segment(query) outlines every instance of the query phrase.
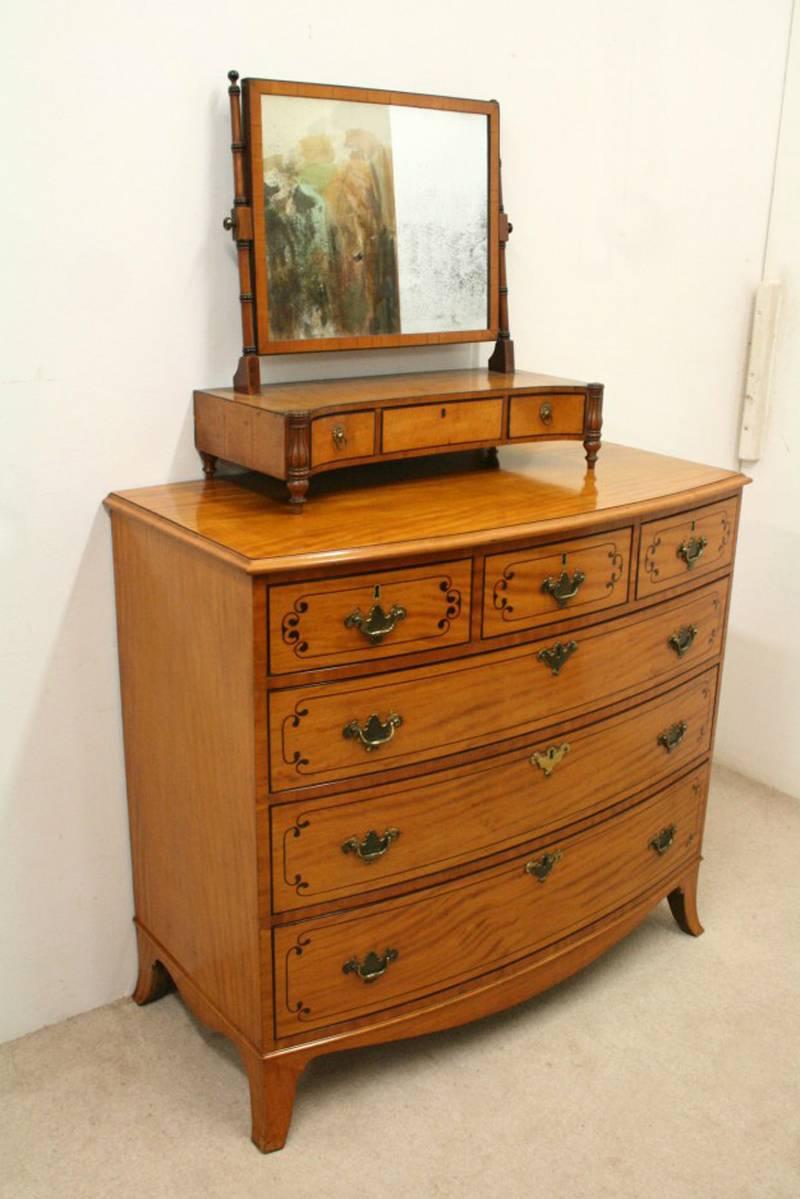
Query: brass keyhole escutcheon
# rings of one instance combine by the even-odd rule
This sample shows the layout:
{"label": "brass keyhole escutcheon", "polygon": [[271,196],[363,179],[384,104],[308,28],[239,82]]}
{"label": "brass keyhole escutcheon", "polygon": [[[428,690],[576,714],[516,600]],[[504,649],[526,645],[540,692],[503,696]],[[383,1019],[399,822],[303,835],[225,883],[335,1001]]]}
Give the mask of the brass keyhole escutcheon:
{"label": "brass keyhole escutcheon", "polygon": [[530,759],[531,764],[541,769],[546,778],[550,778],[556,767],[570,751],[570,746],[567,742],[560,745],[553,745],[543,752],[534,752]]}
{"label": "brass keyhole escutcheon", "polygon": [[552,675],[557,676],[564,664],[578,648],[578,643],[573,640],[566,643],[556,642],[553,647],[540,650],[536,656],[538,660],[550,668]]}
{"label": "brass keyhole escutcheon", "polygon": [[553,868],[563,857],[562,851],[557,850],[552,853],[547,852],[537,859],[530,860],[525,866],[525,872],[536,878],[538,882],[542,883],[547,879]]}

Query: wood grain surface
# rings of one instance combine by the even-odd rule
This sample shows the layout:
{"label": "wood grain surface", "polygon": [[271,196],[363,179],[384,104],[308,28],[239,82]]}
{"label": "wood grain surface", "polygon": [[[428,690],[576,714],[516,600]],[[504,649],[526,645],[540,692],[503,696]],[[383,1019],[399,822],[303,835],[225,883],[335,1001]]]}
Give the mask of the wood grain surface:
{"label": "wood grain surface", "polygon": [[[646,889],[695,854],[701,833],[707,769],[703,767],[655,797],[592,830],[573,837],[555,838],[494,870],[485,870],[434,891],[417,893],[413,898],[376,905],[374,909],[275,929],[276,1033],[279,1037],[374,1012],[502,966],[600,917]],[[382,956],[390,949],[397,953],[384,975],[371,984],[342,969],[353,957],[362,962],[370,951]],[[540,862],[544,854],[561,855],[543,882],[525,871],[528,862]],[[675,829],[673,842],[663,855],[655,851],[650,842],[671,824]]]}
{"label": "wood grain surface", "polygon": [[[525,749],[411,782],[367,790],[361,788],[323,800],[305,800],[272,808],[272,863],[275,910],[289,910],[398,883],[497,852],[586,817],[679,772],[709,751],[718,672],[713,670],[619,716],[592,723],[568,734],[554,730],[546,741],[534,738]],[[354,837],[362,841],[371,830],[381,838],[390,830],[397,831],[384,855],[368,864],[342,847]],[[670,753],[659,741],[659,736],[678,721],[687,725],[684,737]],[[533,759],[538,752],[545,766],[551,747],[563,753],[549,775]]]}
{"label": "wood grain surface", "polygon": [[[363,661],[371,662],[405,653],[464,643],[470,638],[471,563],[469,559],[390,571],[375,571],[352,576],[278,586],[269,588],[269,631],[271,671],[275,674]],[[366,619],[376,603],[388,614],[395,605],[406,613],[382,640],[372,644],[359,628],[345,623],[356,611]]]}
{"label": "wood grain surface", "polygon": [[[584,615],[625,603],[628,597],[632,529],[628,527],[592,537],[572,539],[533,548],[488,556],[485,563],[485,580],[483,602],[483,636],[489,637],[538,626],[571,616]],[[578,571],[583,577],[574,598],[559,602],[544,585],[557,583],[565,572],[572,581]]]}
{"label": "wood grain surface", "polygon": [[[365,679],[272,691],[269,696],[270,772],[273,791],[372,773],[456,753],[485,744],[491,745],[552,722],[557,715],[577,714],[655,686],[713,659],[721,650],[728,586],[723,580],[642,613],[589,627],[574,636],[576,648],[556,676],[538,654],[556,643],[546,640],[417,669],[380,675],[379,681]],[[385,723],[393,713],[403,720],[389,742],[369,753],[358,740],[345,738],[343,728],[355,719],[364,725],[373,712]],[[683,657],[670,648],[669,637],[679,629],[694,624],[699,633]]]}
{"label": "wood grain surface", "polygon": [[387,409],[382,416],[382,451],[389,452],[499,440],[502,436],[502,399],[490,399],[465,402],[420,405]]}
{"label": "wood grain surface", "polygon": [[382,558],[440,552],[502,542],[578,534],[605,520],[618,524],[640,516],[661,515],[667,506],[687,509],[734,493],[748,480],[741,474],[607,443],[594,472],[587,472],[580,445],[560,444],[531,445],[509,457],[509,467],[489,472],[476,466],[473,458],[453,460],[442,458],[332,472],[316,482],[318,502],[308,506],[299,519],[286,510],[283,488],[259,477],[168,484],[112,494],[109,507],[124,503],[140,509],[140,515],[166,521],[204,546],[255,573],[284,569],[308,570],[321,563],[372,561]]}

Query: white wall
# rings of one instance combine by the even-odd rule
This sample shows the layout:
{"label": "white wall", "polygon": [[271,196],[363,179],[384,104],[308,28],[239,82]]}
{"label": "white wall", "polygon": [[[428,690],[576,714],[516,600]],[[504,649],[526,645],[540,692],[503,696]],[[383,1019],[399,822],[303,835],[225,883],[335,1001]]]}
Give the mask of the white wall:
{"label": "white wall", "polygon": [[763,457],[756,463],[742,463],[754,482],[747,490],[737,559],[735,599],[729,627],[727,660],[718,727],[717,756],[731,766],[800,797],[800,502],[800,20],[796,15],[793,27],[773,200],[764,267],[765,279],[782,281],[784,293],[775,363],[774,387]]}
{"label": "white wall", "polygon": [[[9,563],[4,574],[3,763],[9,776],[0,811],[0,1040],[119,997],[132,986],[134,957],[108,527],[99,503],[109,490],[197,476],[190,417],[191,388],[228,382],[240,345],[232,246],[219,224],[231,201],[225,71],[496,98],[502,105],[505,196],[515,228],[509,253],[512,316],[519,366],[606,381],[608,437],[732,466],[752,290],[760,277],[789,15],[789,0],[677,0],[669,5],[629,0],[558,5],[540,0],[510,0],[497,10],[472,0],[454,6],[409,0],[402,5],[296,0],[291,4],[74,0],[68,5],[32,1],[7,8],[2,85],[7,91],[4,168],[2,535]],[[300,360],[269,371],[269,378],[434,366],[483,360],[486,350]]]}

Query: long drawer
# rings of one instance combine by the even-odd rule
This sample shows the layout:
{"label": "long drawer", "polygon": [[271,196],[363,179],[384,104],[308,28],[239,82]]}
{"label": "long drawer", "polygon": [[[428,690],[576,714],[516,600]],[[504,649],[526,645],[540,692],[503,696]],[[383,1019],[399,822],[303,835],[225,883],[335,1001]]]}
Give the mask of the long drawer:
{"label": "long drawer", "polygon": [[708,767],[703,767],[648,801],[582,833],[545,844],[497,868],[396,901],[384,902],[364,911],[303,922],[274,930],[276,985],[276,1035],[283,1037],[375,1012],[463,982],[524,957],[586,925],[672,877],[699,852]]}
{"label": "long drawer", "polygon": [[718,672],[714,669],[622,715],[589,724],[567,735],[554,734],[545,741],[532,740],[527,748],[417,781],[320,800],[295,802],[274,807],[272,813],[273,890],[275,911],[286,911],[405,881],[510,848],[599,811],[683,769],[709,751]]}
{"label": "long drawer", "polygon": [[553,640],[539,641],[424,668],[384,674],[376,681],[368,679],[311,685],[269,693],[270,778],[273,791],[336,780],[416,763],[522,735],[566,715],[576,715],[662,683],[713,658],[721,651],[728,582],[724,579],[667,603]]}

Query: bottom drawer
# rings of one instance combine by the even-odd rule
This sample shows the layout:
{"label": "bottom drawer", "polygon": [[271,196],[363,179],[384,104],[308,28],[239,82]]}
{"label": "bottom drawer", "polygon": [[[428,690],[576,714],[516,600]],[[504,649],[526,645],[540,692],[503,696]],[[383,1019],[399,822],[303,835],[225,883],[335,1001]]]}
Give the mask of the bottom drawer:
{"label": "bottom drawer", "polygon": [[708,768],[704,766],[653,798],[576,836],[557,839],[491,870],[354,913],[303,922],[275,930],[276,1036],[285,1037],[313,1028],[353,1019],[449,987],[513,962],[603,916],[672,875],[699,853]]}

